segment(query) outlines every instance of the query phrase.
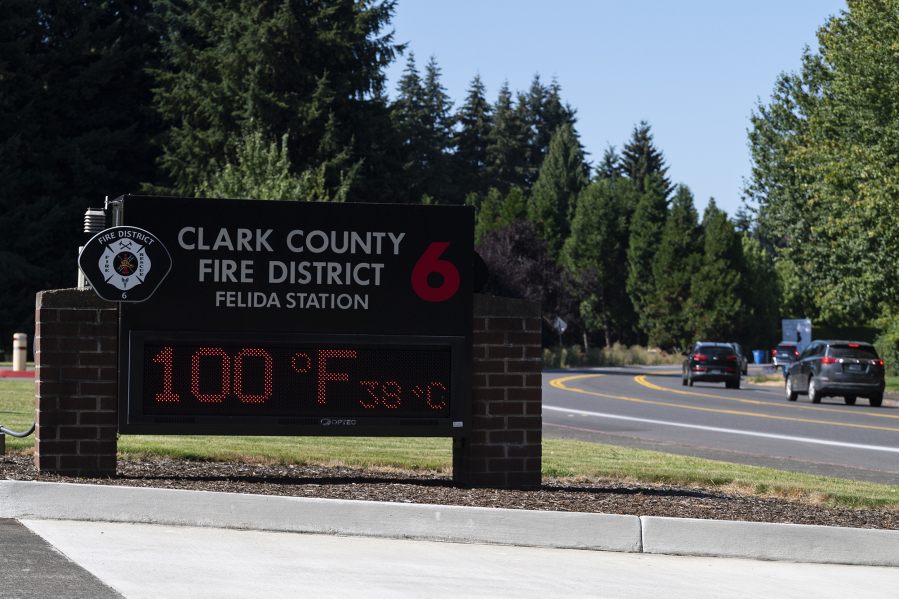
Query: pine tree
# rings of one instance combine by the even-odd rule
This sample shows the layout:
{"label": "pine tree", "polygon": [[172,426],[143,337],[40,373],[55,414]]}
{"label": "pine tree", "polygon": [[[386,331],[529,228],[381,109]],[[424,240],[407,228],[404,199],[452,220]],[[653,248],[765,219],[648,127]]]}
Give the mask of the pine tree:
{"label": "pine tree", "polygon": [[[647,334],[651,328],[650,320],[647,309],[654,300],[656,290],[653,269],[667,218],[667,203],[665,199],[664,186],[660,179],[659,175],[655,172],[646,183],[646,191],[641,195],[630,223],[630,230],[627,254],[627,267],[626,288],[636,313],[639,317],[638,329]],[[623,178],[619,182],[633,186],[631,179]]]}
{"label": "pine tree", "polygon": [[70,287],[75,285],[77,249],[84,241],[81,231],[85,208],[103,206],[104,197],[138,192],[142,181],[153,181],[157,151],[149,141],[161,132],[161,125],[148,108],[154,84],[144,69],[155,66],[159,56],[149,22],[154,9],[149,1],[139,0],[124,4],[63,0],[9,0],[0,4],[0,225],[0,349],[7,345],[14,332],[32,333],[34,326],[34,296],[39,290]]}
{"label": "pine tree", "polygon": [[705,210],[702,224],[704,248],[701,265],[692,278],[690,286],[690,298],[686,311],[689,331],[693,340],[726,341],[734,339],[741,333],[739,329],[745,310],[740,296],[743,291],[741,274],[744,269],[741,239],[725,212],[718,209],[713,198]]}
{"label": "pine tree", "polygon": [[621,283],[627,274],[628,209],[625,196],[614,191],[609,181],[599,181],[589,185],[579,197],[575,216],[571,223],[571,233],[565,242],[561,256],[561,263],[578,283],[575,294],[580,303],[580,312],[586,328],[591,332],[603,331],[606,346],[611,346],[614,333],[617,329],[620,342],[621,325],[628,321],[631,308],[629,299]]}
{"label": "pine tree", "polygon": [[501,226],[499,221],[504,202],[502,194],[495,188],[490,188],[480,205],[477,211],[475,227],[475,244],[479,243],[485,238],[488,233],[497,229]]}
{"label": "pine tree", "polygon": [[164,68],[156,70],[155,107],[170,126],[160,165],[171,178],[170,192],[188,196],[219,164],[232,163],[236,139],[255,130],[272,139],[288,133],[290,160],[296,173],[324,165],[329,187],[339,187],[342,178],[353,165],[360,165],[360,187],[366,194],[355,199],[397,201],[389,185],[371,185],[385,174],[384,161],[395,152],[389,110],[384,96],[385,68],[404,47],[393,44],[393,32],[383,34],[395,9],[395,2],[328,0],[314,3],[283,0],[262,3],[239,0],[159,0],[156,6],[163,24],[162,44],[167,58]]}
{"label": "pine tree", "polygon": [[516,109],[512,103],[512,95],[506,82],[500,90],[498,99],[494,106],[493,125],[488,136],[486,176],[490,185],[506,192],[516,186],[522,187],[526,185],[528,176],[527,134],[520,110]]}
{"label": "pine tree", "polygon": [[585,163],[575,129],[571,124],[560,126],[553,137],[537,181],[533,188],[528,211],[529,218],[540,238],[546,241],[551,256],[557,257],[570,230],[570,221],[575,213],[578,195],[587,184],[589,168]]}
{"label": "pine tree", "polygon": [[336,191],[326,188],[324,167],[310,169],[299,175],[292,174],[290,167],[286,133],[282,138],[280,147],[275,142],[267,144],[259,132],[244,136],[237,149],[236,163],[228,164],[208,177],[197,190],[197,197],[270,200],[271,201],[345,201],[355,172],[351,171],[341,186]]}
{"label": "pine tree", "polygon": [[600,163],[596,168],[596,179],[601,180],[613,180],[621,175],[620,158],[616,152],[614,146],[609,145],[604,152],[603,157]]}
{"label": "pine tree", "polygon": [[[574,126],[577,120],[575,115],[576,111],[567,104],[563,105],[560,97],[561,87],[555,79],[548,88],[542,84],[538,73],[534,78],[528,93],[519,95],[519,105],[523,107],[524,120],[528,133],[528,153],[530,178],[529,183],[535,184],[555,131],[561,126],[566,125]],[[582,153],[584,147],[580,146]]]}
{"label": "pine tree", "polygon": [[454,139],[455,151],[453,156],[455,179],[462,193],[467,194],[473,192],[481,194],[486,193],[487,148],[489,144],[489,135],[492,125],[492,109],[485,96],[486,90],[478,74],[472,81],[465,101],[455,117],[460,128]]}
{"label": "pine tree", "polygon": [[655,287],[655,295],[645,308],[649,344],[668,349],[687,347],[694,341],[685,310],[689,305],[692,276],[701,266],[703,253],[701,234],[692,194],[685,185],[679,185],[676,191],[667,217],[653,265],[653,276]]}
{"label": "pine tree", "polygon": [[414,53],[410,52],[406,62],[406,66],[397,86],[397,97],[392,108],[399,136],[402,143],[402,174],[400,180],[408,198],[418,198],[426,193],[428,172],[427,167],[428,145],[432,129],[428,117],[428,108],[426,104],[425,93],[419,73],[416,67]]}
{"label": "pine tree", "polygon": [[451,112],[453,104],[440,81],[441,72],[433,55],[426,66],[425,77],[423,82],[424,102],[426,109],[425,116],[428,134],[424,157],[427,175],[425,183],[426,193],[432,197],[436,203],[448,203],[458,191],[452,180],[450,169],[450,161],[454,120]]}
{"label": "pine tree", "polygon": [[505,227],[519,220],[524,220],[527,216],[527,202],[523,191],[518,187],[513,187],[506,196],[504,200],[498,216],[498,222],[501,227]]}
{"label": "pine tree", "polygon": [[645,191],[645,180],[651,173],[658,173],[664,186],[666,200],[674,189],[666,175],[668,170],[662,152],[655,148],[649,124],[645,121],[641,121],[639,125],[634,127],[631,139],[623,148],[620,164],[621,173],[633,179],[639,192]]}

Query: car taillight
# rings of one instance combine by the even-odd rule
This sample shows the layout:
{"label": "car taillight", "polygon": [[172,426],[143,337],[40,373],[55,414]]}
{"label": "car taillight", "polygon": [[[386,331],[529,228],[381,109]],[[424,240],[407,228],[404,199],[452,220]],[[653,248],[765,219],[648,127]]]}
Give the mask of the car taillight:
{"label": "car taillight", "polygon": [[697,354],[695,354],[691,357],[695,360],[705,360],[707,359],[705,355]]}
{"label": "car taillight", "polygon": [[797,357],[799,354],[799,352],[795,350],[794,349],[794,353]]}
{"label": "car taillight", "polygon": [[884,361],[882,360],[878,360],[877,363],[880,366],[884,366]]}
{"label": "car taillight", "polygon": [[775,350],[772,350],[772,356],[776,355],[777,351],[777,349],[773,349]]}
{"label": "car taillight", "polygon": [[833,357],[823,357],[821,360],[822,364],[829,365],[829,364],[833,364],[837,362],[837,359]]}
{"label": "car taillight", "polygon": [[737,360],[737,356],[733,355],[729,356],[727,356],[727,360],[729,361],[736,362]]}
{"label": "car taillight", "polygon": [[850,348],[851,347],[855,347],[856,348],[860,346],[857,344],[848,344]]}

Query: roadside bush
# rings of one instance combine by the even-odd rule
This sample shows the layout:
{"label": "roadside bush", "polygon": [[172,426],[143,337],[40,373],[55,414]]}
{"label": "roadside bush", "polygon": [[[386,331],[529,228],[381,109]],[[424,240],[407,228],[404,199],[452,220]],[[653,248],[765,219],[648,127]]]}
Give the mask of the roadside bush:
{"label": "roadside bush", "polygon": [[617,343],[610,347],[600,348],[592,348],[585,353],[582,347],[575,345],[566,347],[544,348],[543,353],[543,368],[561,368],[603,366],[653,365],[666,365],[679,364],[683,361],[683,357],[677,354],[669,354],[655,348],[648,349],[640,346],[634,346],[628,347]]}
{"label": "roadside bush", "polygon": [[879,322],[884,325],[883,331],[876,338],[874,342],[874,346],[884,363],[886,376],[895,376],[899,375],[899,318],[893,317],[888,317]]}

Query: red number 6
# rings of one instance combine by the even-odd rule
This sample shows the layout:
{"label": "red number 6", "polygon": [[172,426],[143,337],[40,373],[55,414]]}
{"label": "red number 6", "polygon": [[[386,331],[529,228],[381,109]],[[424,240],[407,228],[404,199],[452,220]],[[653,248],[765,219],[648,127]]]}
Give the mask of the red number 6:
{"label": "red number 6", "polygon": [[[453,296],[458,289],[460,282],[460,274],[454,265],[447,261],[438,259],[445,249],[450,245],[446,242],[433,242],[417,262],[412,272],[412,286],[417,295],[428,301],[437,302],[446,300]],[[427,281],[428,275],[435,271],[443,276],[443,284],[436,288],[430,286]]]}

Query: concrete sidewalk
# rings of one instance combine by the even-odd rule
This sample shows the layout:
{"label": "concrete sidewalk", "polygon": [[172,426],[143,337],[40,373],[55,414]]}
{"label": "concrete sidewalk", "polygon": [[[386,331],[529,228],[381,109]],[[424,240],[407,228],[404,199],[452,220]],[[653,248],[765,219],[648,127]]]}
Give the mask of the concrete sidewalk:
{"label": "concrete sidewalk", "polygon": [[[23,524],[85,570],[129,599],[221,599],[321,597],[457,599],[461,597],[535,599],[550,597],[653,599],[694,599],[698,597],[774,597],[780,599],[864,597],[868,599],[893,599],[899,586],[899,569],[875,567],[797,563],[493,545],[446,543],[390,539],[139,524],[50,520],[23,520]],[[30,596],[93,597],[77,587],[64,595],[52,595],[32,586]]]}
{"label": "concrete sidewalk", "polygon": [[474,544],[490,544],[547,548],[583,549],[633,553],[725,557],[830,564],[851,564],[873,566],[899,566],[899,531],[887,531],[831,527],[560,512],[286,497],[114,486],[12,481],[0,481],[0,517],[28,520],[58,520],[156,524],[174,526],[304,533]]}

